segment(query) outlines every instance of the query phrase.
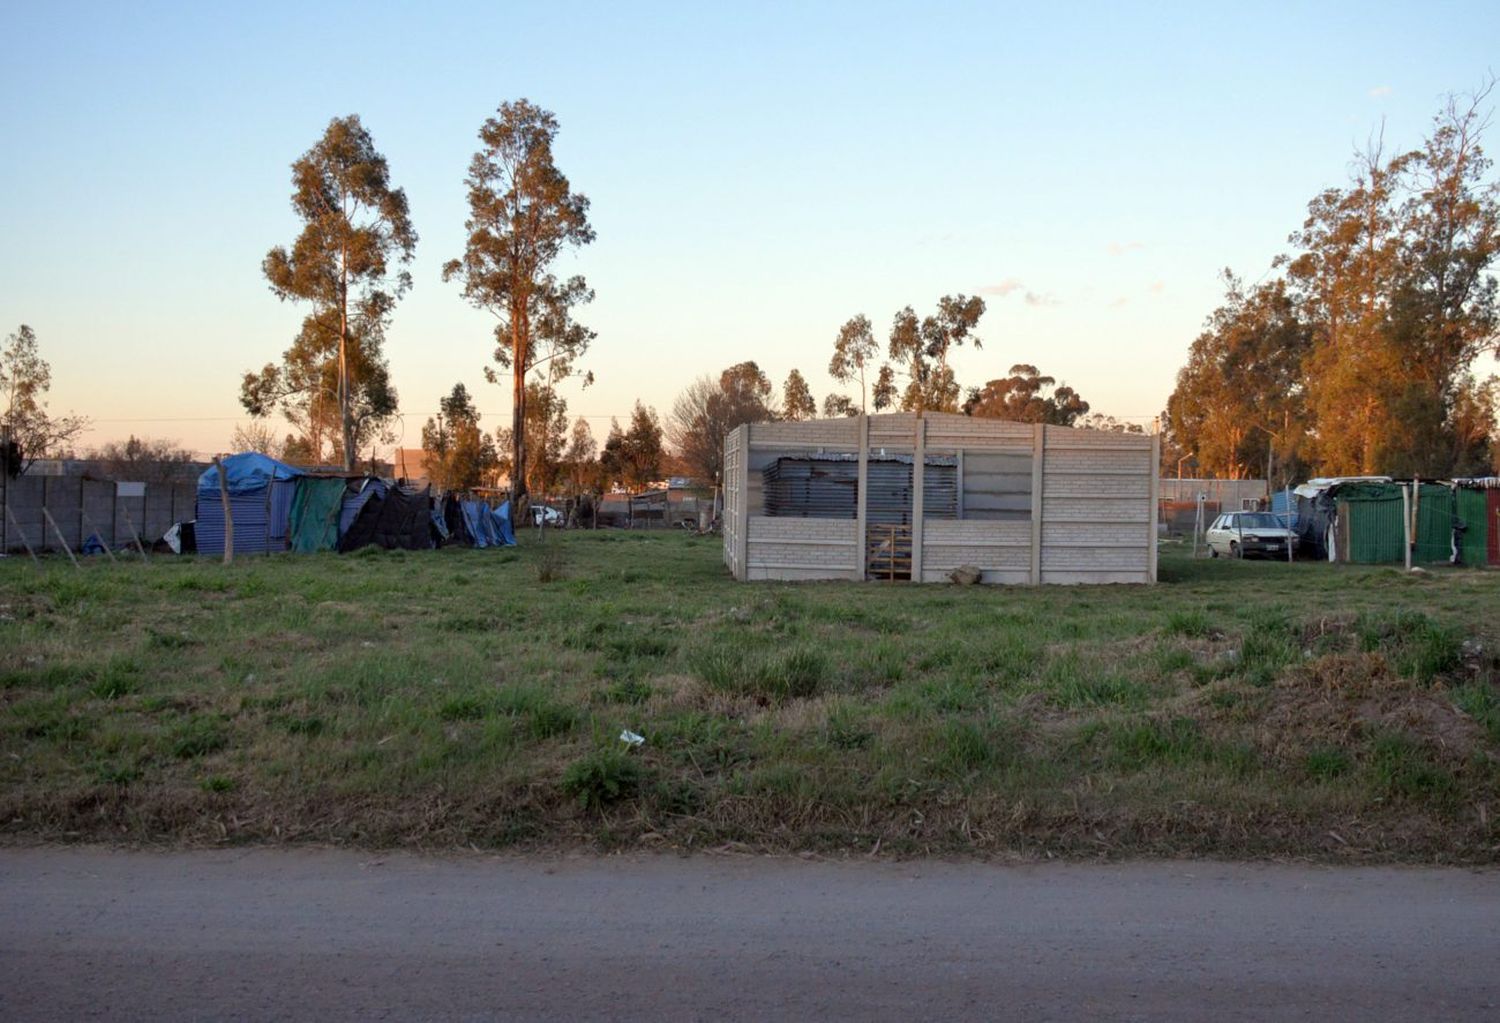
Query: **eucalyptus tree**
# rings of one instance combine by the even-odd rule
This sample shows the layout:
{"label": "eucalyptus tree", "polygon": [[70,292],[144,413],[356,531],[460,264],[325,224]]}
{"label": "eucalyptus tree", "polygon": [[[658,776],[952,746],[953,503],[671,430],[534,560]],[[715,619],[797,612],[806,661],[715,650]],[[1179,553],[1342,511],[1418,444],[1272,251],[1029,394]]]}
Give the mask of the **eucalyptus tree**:
{"label": "eucalyptus tree", "polygon": [[397,301],[411,287],[409,265],[417,242],[404,191],[391,185],[388,164],[356,114],[331,120],[321,139],[292,165],[292,207],[304,226],[291,248],[276,246],[266,255],[261,269],[278,299],[306,302],[311,308],[280,367],[269,363],[258,373],[244,374],[240,402],[257,418],[281,409],[312,438],[319,438],[332,419],[337,424],[344,468],[352,471],[364,434],[390,419],[399,407],[382,351],[384,335]]}
{"label": "eucalyptus tree", "polygon": [[[588,220],[589,199],[575,191],[554,162],[553,145],[560,127],[554,115],[523,98],[503,105],[479,129],[480,148],[471,160],[467,177],[469,215],[465,225],[468,235],[463,256],[444,265],[443,279],[460,281],[465,299],[496,317],[493,361],[510,375],[512,394],[512,425],[509,432],[512,487],[517,509],[524,513],[528,479],[527,378],[535,369],[544,371],[548,387],[565,376],[594,339],[595,333],[573,320],[573,310],[594,298],[582,275],[560,280],[553,268],[563,252],[591,243],[596,235]],[[485,375],[496,378],[492,368]]]}

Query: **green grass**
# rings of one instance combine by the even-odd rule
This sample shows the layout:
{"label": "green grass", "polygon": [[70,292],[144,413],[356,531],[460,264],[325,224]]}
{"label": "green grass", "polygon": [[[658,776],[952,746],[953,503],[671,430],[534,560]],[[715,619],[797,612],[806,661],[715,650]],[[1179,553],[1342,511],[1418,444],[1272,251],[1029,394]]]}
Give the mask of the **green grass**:
{"label": "green grass", "polygon": [[[17,838],[198,843],[300,841],[458,848],[750,847],[755,849],[992,855],[1216,855],[1494,862],[1500,845],[1499,574],[1456,570],[1411,577],[1390,568],[1189,559],[1167,544],[1157,587],[1040,588],[734,583],[723,571],[717,539],[604,532],[554,535],[514,550],[257,557],[227,568],[207,560],[156,558],[149,564],[0,561],[0,833]],[[637,748],[619,741],[623,728],[647,737]]]}

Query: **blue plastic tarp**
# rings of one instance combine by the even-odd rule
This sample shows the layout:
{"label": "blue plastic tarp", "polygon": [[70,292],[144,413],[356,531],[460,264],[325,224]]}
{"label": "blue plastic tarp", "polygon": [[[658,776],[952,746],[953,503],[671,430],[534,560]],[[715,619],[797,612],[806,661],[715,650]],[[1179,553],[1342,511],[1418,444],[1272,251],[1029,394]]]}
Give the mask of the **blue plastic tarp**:
{"label": "blue plastic tarp", "polygon": [[493,534],[489,524],[488,508],[482,502],[470,500],[461,502],[460,506],[472,545],[478,549],[493,545]]}
{"label": "blue plastic tarp", "polygon": [[491,515],[499,536],[499,542],[506,546],[516,546],[516,540],[511,522],[510,507],[510,502],[506,501],[492,511]]}
{"label": "blue plastic tarp", "polygon": [[[291,480],[304,474],[301,470],[256,452],[247,452],[226,457],[221,460],[225,473],[227,489],[232,496],[262,489],[274,480]],[[199,476],[198,490],[217,493],[219,488],[218,468],[211,466]]]}

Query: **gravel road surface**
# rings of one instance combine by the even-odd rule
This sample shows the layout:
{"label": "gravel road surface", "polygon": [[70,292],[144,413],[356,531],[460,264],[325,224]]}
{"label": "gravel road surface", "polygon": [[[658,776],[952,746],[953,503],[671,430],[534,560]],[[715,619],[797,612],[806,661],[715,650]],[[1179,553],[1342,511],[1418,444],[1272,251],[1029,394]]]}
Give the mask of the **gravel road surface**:
{"label": "gravel road surface", "polygon": [[969,863],[826,862],[729,856],[584,858],[431,857],[299,849],[153,853],[71,848],[0,848],[0,1019],[729,1019],[1326,1020],[1500,1019],[1500,872],[1410,868],[1355,869],[1180,862],[1012,866]]}

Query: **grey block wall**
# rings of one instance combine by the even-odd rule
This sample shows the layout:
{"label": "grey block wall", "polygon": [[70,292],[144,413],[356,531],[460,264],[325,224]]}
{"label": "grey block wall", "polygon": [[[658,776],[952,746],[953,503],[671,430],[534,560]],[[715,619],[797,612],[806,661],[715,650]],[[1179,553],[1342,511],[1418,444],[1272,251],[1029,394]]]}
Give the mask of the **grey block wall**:
{"label": "grey block wall", "polygon": [[[89,480],[79,476],[26,476],[0,482],[0,550],[15,553],[22,552],[26,543],[40,551],[62,550],[59,535],[76,551],[89,535],[96,533],[117,549],[132,543],[132,525],[147,548],[176,522],[194,518],[196,489],[193,483],[147,483],[142,496],[122,496],[120,485],[112,481]],[[56,525],[56,530],[43,513],[44,507]]]}

